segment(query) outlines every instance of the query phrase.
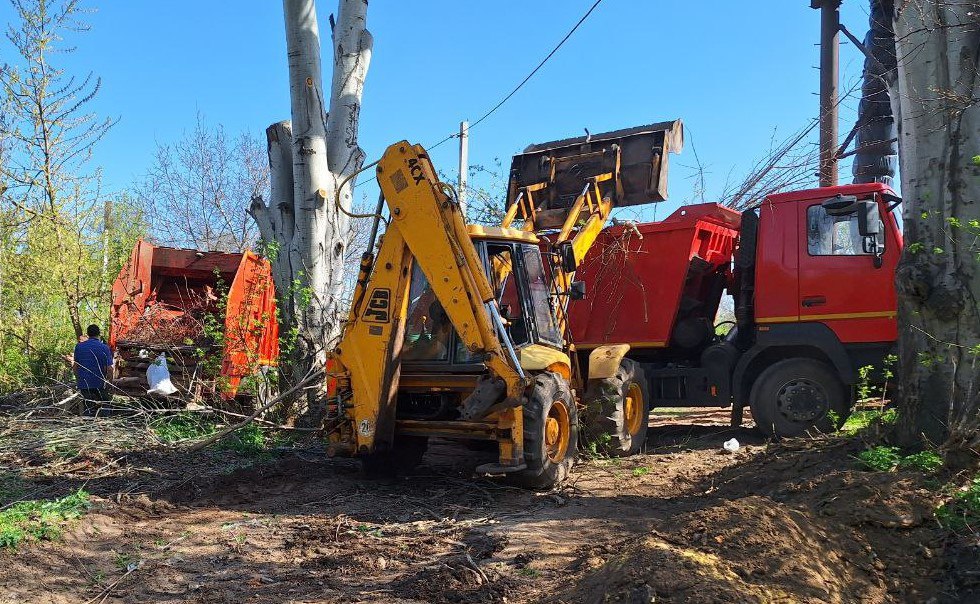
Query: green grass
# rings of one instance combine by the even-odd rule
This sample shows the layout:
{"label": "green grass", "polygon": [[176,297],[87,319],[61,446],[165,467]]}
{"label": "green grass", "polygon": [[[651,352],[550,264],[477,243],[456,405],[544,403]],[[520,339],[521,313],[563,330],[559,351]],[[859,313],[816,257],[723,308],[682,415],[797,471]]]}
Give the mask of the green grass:
{"label": "green grass", "polygon": [[878,420],[883,424],[894,424],[897,420],[897,410],[892,408],[884,411],[877,411],[873,410],[863,411],[856,411],[851,414],[844,423],[840,431],[848,435],[853,435],[867,428]]}
{"label": "green grass", "polygon": [[915,470],[927,473],[933,472],[941,468],[944,460],[935,451],[927,450],[909,455],[902,455],[898,447],[880,446],[875,446],[859,453],[857,457],[867,469],[886,472],[901,469]]}
{"label": "green grass", "polygon": [[208,417],[197,413],[181,413],[175,415],[167,416],[153,422],[151,427],[157,437],[166,442],[174,442],[202,438],[213,434],[217,429],[214,421]]}
{"label": "green grass", "polygon": [[267,439],[262,429],[257,425],[253,423],[243,427],[227,437],[219,447],[247,456],[254,457],[263,457],[271,455],[271,452],[267,450],[266,445]]}
{"label": "green grass", "polygon": [[0,512],[0,548],[14,549],[24,541],[52,540],[61,536],[63,524],[82,516],[90,507],[89,494],[82,489],[73,494],[56,500],[35,500],[19,502]]}
{"label": "green grass", "polygon": [[10,502],[14,501],[23,496],[26,491],[23,481],[15,473],[0,473],[0,505],[4,505]]}
{"label": "green grass", "polygon": [[954,491],[949,501],[939,507],[936,512],[936,517],[944,527],[954,530],[962,530],[980,525],[980,476],[978,476],[965,486]]}
{"label": "green grass", "polygon": [[[286,447],[294,443],[294,438],[288,435],[268,434],[257,424],[251,423],[222,439],[217,446],[218,449],[235,452],[243,456],[262,459],[271,459],[274,455],[273,448]],[[205,438],[218,431],[219,425],[214,419],[207,415],[195,413],[181,413],[162,418],[154,422],[151,428],[162,441],[171,443]]]}

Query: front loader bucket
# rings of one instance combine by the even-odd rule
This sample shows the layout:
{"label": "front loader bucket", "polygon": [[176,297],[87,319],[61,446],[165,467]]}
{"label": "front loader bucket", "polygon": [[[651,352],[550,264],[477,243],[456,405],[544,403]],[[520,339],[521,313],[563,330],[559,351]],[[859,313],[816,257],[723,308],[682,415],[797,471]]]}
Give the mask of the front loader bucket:
{"label": "front loader bucket", "polygon": [[683,127],[681,119],[528,146],[524,152],[513,157],[506,206],[533,200],[536,228],[561,225],[590,178],[600,187],[601,197],[612,201],[612,207],[624,207],[664,201],[667,197],[668,153],[679,153],[683,147]]}

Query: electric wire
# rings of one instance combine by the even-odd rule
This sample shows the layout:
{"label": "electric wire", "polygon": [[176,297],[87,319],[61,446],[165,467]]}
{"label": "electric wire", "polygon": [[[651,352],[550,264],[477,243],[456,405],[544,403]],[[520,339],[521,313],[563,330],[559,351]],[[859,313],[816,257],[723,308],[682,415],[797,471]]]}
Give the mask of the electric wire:
{"label": "electric wire", "polygon": [[[513,89],[495,105],[489,110],[468,126],[467,131],[471,130],[492,115],[521,89],[558,51],[597,8],[601,4],[602,0],[596,0],[586,12],[558,43],[530,73]],[[427,150],[435,149],[451,139],[460,137],[460,133],[453,133],[431,146],[426,146]]]}
{"label": "electric wire", "polygon": [[[582,25],[601,3],[604,0],[596,0],[591,6],[565,35],[524,79],[490,109],[467,127],[467,132],[483,122],[499,109],[509,100],[545,65]],[[460,134],[456,132],[449,135],[434,144],[425,146],[426,150],[430,151],[455,138],[459,138]],[[339,195],[336,204],[344,213],[353,218],[360,218],[373,217],[375,214],[352,214],[340,206]],[[351,175],[353,177],[378,163],[376,160]],[[367,181],[362,180],[354,184],[352,189],[356,189]],[[350,178],[344,180],[345,185]],[[343,186],[338,187],[338,193]]]}

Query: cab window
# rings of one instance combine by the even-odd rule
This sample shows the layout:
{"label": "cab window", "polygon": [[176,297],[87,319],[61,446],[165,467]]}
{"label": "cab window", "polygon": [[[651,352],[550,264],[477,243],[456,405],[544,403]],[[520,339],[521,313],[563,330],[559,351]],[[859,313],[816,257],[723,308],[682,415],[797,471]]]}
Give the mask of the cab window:
{"label": "cab window", "polygon": [[523,260],[527,276],[530,298],[529,302],[533,310],[535,326],[540,340],[554,344],[561,344],[561,337],[554,316],[549,284],[542,261],[541,253],[538,247],[533,245],[522,245]]}
{"label": "cab window", "polygon": [[436,298],[424,274],[416,263],[413,267],[409,295],[406,329],[402,353],[402,359],[410,361],[448,361],[453,331],[452,325],[440,302]]}
{"label": "cab window", "polygon": [[[847,256],[866,255],[863,249],[861,236],[858,229],[858,218],[856,213],[843,216],[832,216],[820,205],[812,205],[807,210],[807,243],[808,253],[813,256],[819,256],[842,255]],[[880,233],[884,233],[883,226]]]}
{"label": "cab window", "polygon": [[509,245],[497,245],[492,243],[487,245],[487,251],[490,273],[490,279],[500,311],[502,317],[505,321],[512,343],[516,346],[522,346],[530,343],[530,335],[523,300],[518,285],[518,280],[515,275],[515,266],[513,248]]}

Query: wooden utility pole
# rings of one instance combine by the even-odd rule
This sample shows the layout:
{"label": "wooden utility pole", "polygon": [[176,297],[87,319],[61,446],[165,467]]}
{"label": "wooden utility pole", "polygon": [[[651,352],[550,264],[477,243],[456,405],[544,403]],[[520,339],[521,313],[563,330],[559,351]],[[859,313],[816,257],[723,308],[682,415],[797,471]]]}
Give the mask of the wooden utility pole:
{"label": "wooden utility pole", "polygon": [[820,75],[820,111],[819,115],[820,137],[820,166],[819,177],[820,187],[836,186],[838,182],[838,162],[837,157],[838,135],[839,69],[840,0],[811,0],[811,8],[821,10]]}
{"label": "wooden utility pole", "polygon": [[459,138],[459,165],[458,188],[458,200],[464,217],[466,213],[468,163],[468,121],[464,121],[460,123]]}

